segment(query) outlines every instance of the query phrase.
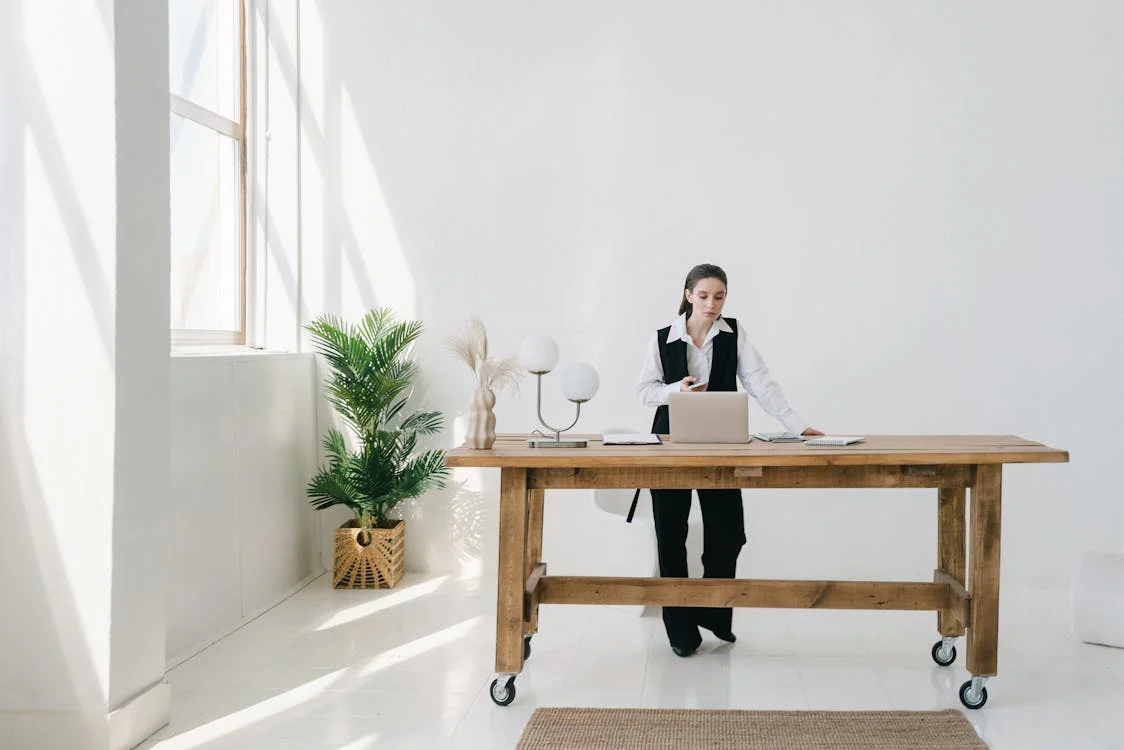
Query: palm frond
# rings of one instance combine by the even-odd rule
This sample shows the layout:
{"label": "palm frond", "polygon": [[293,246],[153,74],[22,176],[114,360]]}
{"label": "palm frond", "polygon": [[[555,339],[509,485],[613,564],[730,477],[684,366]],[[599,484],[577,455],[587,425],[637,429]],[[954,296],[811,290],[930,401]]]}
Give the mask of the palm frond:
{"label": "palm frond", "polygon": [[412,431],[422,434],[434,434],[440,431],[443,425],[443,417],[441,413],[436,411],[430,411],[428,412],[417,412],[404,419],[400,426],[400,429]]}
{"label": "palm frond", "polygon": [[346,463],[348,455],[346,440],[343,434],[337,428],[331,428],[325,435],[322,441],[322,445],[331,465],[336,466]]}
{"label": "palm frond", "polygon": [[417,433],[402,431],[397,433],[397,438],[393,458],[395,465],[400,467],[406,464],[409,460],[416,446],[417,440]]}
{"label": "palm frond", "polygon": [[343,505],[350,508],[357,513],[363,508],[363,494],[352,484],[346,465],[323,467],[310,481],[307,488],[307,493],[313,506],[317,509],[323,509],[337,505]]}
{"label": "palm frond", "polygon": [[443,487],[450,470],[444,464],[444,452],[439,450],[431,450],[416,456],[403,466],[399,488],[403,499],[416,497],[431,489]]}
{"label": "palm frond", "polygon": [[346,374],[352,374],[351,365],[361,360],[364,347],[362,340],[353,334],[350,325],[335,316],[324,315],[309,323],[306,328],[312,336],[315,349],[322,354],[336,370],[337,363],[344,366]]}
{"label": "palm frond", "polygon": [[[391,423],[406,405],[407,401],[405,399],[401,399],[386,409],[384,423]],[[404,429],[403,425],[399,425],[399,429]]]}
{"label": "palm frond", "polygon": [[410,382],[417,372],[417,364],[410,360],[400,360],[393,363],[382,372],[381,376],[389,380],[400,380]]}
{"label": "palm frond", "polygon": [[388,307],[371,309],[360,321],[356,327],[360,335],[368,347],[373,347],[375,343],[383,337],[389,328],[395,324],[395,317],[392,310]]}
{"label": "palm frond", "polygon": [[395,323],[387,327],[377,339],[367,342],[370,354],[371,367],[376,371],[383,372],[401,357],[406,356],[406,350],[421,334],[423,327],[420,322]]}
{"label": "palm frond", "polygon": [[375,435],[373,439],[365,442],[363,448],[357,453],[353,455],[348,467],[348,475],[351,481],[373,500],[380,498],[392,492],[396,483],[397,467],[393,462],[394,440],[386,438],[386,433]]}

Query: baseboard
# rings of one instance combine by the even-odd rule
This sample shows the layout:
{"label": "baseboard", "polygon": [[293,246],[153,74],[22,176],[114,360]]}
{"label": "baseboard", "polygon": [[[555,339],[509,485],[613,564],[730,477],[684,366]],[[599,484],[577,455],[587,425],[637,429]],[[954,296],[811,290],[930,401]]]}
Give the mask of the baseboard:
{"label": "baseboard", "polygon": [[46,712],[0,712],[0,749],[9,750],[105,750],[109,747],[109,732],[107,716],[103,713]]}
{"label": "baseboard", "polygon": [[171,687],[163,679],[109,714],[109,750],[131,750],[168,723],[170,718]]}
{"label": "baseboard", "polygon": [[167,659],[166,664],[166,670],[170,670],[240,629],[294,595],[302,589],[324,575],[326,571],[320,570],[313,573],[271,602],[259,608],[249,615],[230,626],[186,649],[182,652]]}
{"label": "baseboard", "polygon": [[161,680],[119,708],[109,713],[53,712],[0,712],[0,747],[4,750],[128,750],[135,747],[168,723],[170,712],[170,686]]}

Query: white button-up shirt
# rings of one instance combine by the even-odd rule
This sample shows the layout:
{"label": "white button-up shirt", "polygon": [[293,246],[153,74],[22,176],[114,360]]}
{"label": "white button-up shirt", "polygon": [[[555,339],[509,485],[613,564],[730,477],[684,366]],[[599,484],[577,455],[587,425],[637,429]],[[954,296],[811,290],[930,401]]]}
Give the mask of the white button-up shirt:
{"label": "white button-up shirt", "polygon": [[[737,376],[745,390],[756,399],[765,411],[783,424],[785,429],[800,435],[809,425],[789,406],[781,388],[773,379],[762,357],[749,341],[744,326],[739,325],[737,335]],[[686,328],[686,317],[683,313],[671,325],[666,341],[670,343],[681,340],[685,342],[688,374],[700,382],[709,380],[713,356],[713,339],[721,332],[733,333],[732,327],[721,317],[712,325],[701,348],[695,345]],[[665,384],[657,332],[652,337],[646,352],[637,391],[644,406],[658,406],[668,403],[669,393],[680,390],[680,382]]]}

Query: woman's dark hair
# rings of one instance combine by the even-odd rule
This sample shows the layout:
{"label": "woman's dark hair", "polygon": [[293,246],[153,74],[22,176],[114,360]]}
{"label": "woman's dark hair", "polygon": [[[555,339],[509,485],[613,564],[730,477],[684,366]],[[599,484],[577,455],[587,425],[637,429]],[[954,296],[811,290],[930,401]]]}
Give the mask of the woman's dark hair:
{"label": "woman's dark hair", "polygon": [[[727,277],[723,269],[718,266],[710,264],[700,264],[691,269],[686,278],[684,285],[684,291],[692,291],[699,281],[708,278],[714,278],[720,280],[724,286],[728,286]],[[692,305],[682,294],[680,300],[679,314],[687,313],[688,318],[690,316]]]}

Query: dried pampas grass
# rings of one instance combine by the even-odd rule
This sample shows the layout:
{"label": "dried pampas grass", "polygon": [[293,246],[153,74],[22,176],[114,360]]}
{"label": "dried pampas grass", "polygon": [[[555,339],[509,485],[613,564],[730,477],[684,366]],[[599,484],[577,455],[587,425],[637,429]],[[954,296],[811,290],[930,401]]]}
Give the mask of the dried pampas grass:
{"label": "dried pampas grass", "polygon": [[519,382],[523,372],[515,358],[488,359],[488,349],[487,332],[481,320],[474,316],[467,321],[464,329],[448,337],[445,347],[472,370],[477,382],[478,387],[498,391],[508,388],[518,394]]}

